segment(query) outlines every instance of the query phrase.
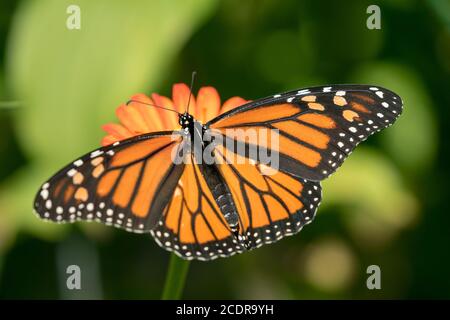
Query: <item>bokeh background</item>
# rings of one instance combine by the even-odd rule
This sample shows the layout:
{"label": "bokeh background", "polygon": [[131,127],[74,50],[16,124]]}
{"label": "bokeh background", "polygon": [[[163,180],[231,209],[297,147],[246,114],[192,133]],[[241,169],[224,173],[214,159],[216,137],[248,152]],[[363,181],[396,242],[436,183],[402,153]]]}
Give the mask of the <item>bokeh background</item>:
{"label": "bokeh background", "polygon": [[[41,183],[63,165],[99,145],[103,133],[99,126],[115,120],[114,109],[134,94],[157,92],[170,96],[172,83],[189,81],[192,70],[198,71],[197,86],[212,85],[218,89],[223,99],[236,95],[253,99],[300,87],[338,83],[368,83],[389,88],[402,96],[405,105],[404,114],[394,126],[371,138],[354,152],[339,171],[323,183],[324,199],[315,221],[299,234],[246,254],[207,263],[191,263],[183,298],[213,298],[335,299],[348,298],[450,298],[450,212],[448,197],[449,166],[450,2],[446,0],[339,1],[199,0],[146,1],[94,0],[1,0],[0,10],[0,298],[50,298],[158,299],[161,294],[170,255],[158,247],[150,236],[132,234],[97,224],[55,225],[41,221],[32,213],[32,200]],[[82,271],[82,291],[66,290],[66,265],[78,264]],[[367,8],[372,3],[381,7],[381,30],[370,30],[366,28]],[[367,267],[374,264],[381,267],[382,290],[367,290]],[[71,3],[81,7],[81,30],[66,29],[67,8]]]}

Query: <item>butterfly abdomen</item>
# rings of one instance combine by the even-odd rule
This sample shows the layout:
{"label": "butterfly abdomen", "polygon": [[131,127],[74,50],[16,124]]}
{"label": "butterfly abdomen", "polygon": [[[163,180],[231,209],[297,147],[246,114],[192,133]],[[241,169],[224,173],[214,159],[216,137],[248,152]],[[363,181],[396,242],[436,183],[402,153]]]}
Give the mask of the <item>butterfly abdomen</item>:
{"label": "butterfly abdomen", "polygon": [[238,239],[239,229],[239,219],[238,214],[236,211],[236,206],[233,200],[230,190],[221,177],[216,167],[212,165],[206,165],[205,163],[202,167],[206,182],[211,191],[215,201],[221,210],[223,216],[231,230],[235,235]]}

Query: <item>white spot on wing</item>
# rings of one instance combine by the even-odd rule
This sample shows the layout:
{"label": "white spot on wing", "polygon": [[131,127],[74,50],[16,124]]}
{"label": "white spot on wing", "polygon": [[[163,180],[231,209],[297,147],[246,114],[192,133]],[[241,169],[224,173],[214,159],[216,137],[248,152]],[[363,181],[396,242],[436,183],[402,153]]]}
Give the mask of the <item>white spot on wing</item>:
{"label": "white spot on wing", "polygon": [[49,192],[47,189],[43,189],[40,193],[41,197],[45,200],[48,198]]}
{"label": "white spot on wing", "polygon": [[70,169],[67,173],[67,174],[69,177],[73,177],[77,172],[77,170],[76,170],[74,168]]}
{"label": "white spot on wing", "polygon": [[73,164],[78,167],[82,165],[83,163],[84,162],[80,159],[76,161],[73,163]]}
{"label": "white spot on wing", "polygon": [[93,152],[90,154],[91,159],[92,158],[94,158],[104,153],[103,152],[102,150],[97,150]]}
{"label": "white spot on wing", "polygon": [[311,92],[310,91],[309,89],[304,89],[299,91],[298,91],[297,95],[303,95]]}

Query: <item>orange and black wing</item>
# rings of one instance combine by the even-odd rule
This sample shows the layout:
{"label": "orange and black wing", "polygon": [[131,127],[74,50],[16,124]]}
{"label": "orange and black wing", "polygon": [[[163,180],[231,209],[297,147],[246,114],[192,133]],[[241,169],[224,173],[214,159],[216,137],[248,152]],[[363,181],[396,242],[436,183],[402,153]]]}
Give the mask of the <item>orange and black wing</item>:
{"label": "orange and black wing", "polygon": [[181,148],[184,142],[182,135],[170,132],[160,132],[135,137],[104,147],[87,154],[64,168],[43,184],[35,199],[34,208],[39,217],[56,222],[73,222],[80,220],[101,222],[135,232],[148,232],[154,228],[169,200],[183,171],[184,164],[172,161]]}
{"label": "orange and black wing", "polygon": [[303,226],[313,221],[316,212],[321,200],[321,189],[320,182],[306,180],[301,177],[276,170],[264,164],[242,158],[239,154],[231,152],[222,146],[216,146],[215,153],[217,161],[217,167],[222,178],[228,187],[233,199],[239,217],[240,227],[240,234],[250,249],[266,244],[275,242],[286,236],[292,235],[300,231]]}
{"label": "orange and black wing", "polygon": [[[165,209],[162,218],[151,232],[158,244],[162,247],[186,259],[212,260],[218,257],[228,257],[278,240],[286,236],[295,234],[305,225],[312,221],[321,199],[321,190],[320,183],[306,180],[277,171],[265,166],[250,163],[236,164],[220,164],[213,166],[200,163],[191,155],[189,162],[185,164],[184,170],[171,200]],[[225,217],[230,210],[237,214],[238,228],[235,232]],[[222,151],[219,146],[215,151],[219,161],[224,159]]]}
{"label": "orange and black wing", "polygon": [[[372,134],[393,124],[402,112],[402,100],[398,95],[384,88],[366,85],[335,85],[337,86],[317,87],[289,92],[254,101],[225,113],[206,124],[212,135],[221,136],[230,145],[242,144],[244,148],[236,148],[246,152],[250,158],[252,153],[246,150],[253,147],[268,149],[279,154],[279,167],[281,171],[296,175],[308,180],[318,181],[327,177],[337,169],[358,144]],[[257,142],[255,147],[245,134],[236,134],[240,130],[248,133],[248,129],[252,130],[259,139],[269,131],[273,134],[270,139],[264,138],[265,143]],[[266,143],[273,140],[277,143]]]}
{"label": "orange and black wing", "polygon": [[235,238],[229,225],[225,219],[222,208],[218,206],[219,200],[213,194],[207,181],[216,172],[210,172],[210,168],[195,160],[192,153],[187,158],[184,169],[170,201],[165,209],[160,220],[151,232],[157,243],[167,250],[174,252],[181,257],[186,259],[211,260],[220,256],[225,257],[245,250],[244,246]]}

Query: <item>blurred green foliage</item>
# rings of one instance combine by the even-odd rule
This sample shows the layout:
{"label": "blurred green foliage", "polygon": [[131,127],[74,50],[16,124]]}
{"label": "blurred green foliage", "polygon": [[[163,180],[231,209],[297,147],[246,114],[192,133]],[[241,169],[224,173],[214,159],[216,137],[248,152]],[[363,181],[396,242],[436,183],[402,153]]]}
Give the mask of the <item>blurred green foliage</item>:
{"label": "blurred green foliage", "polygon": [[[211,85],[217,88],[223,99],[236,95],[252,99],[299,87],[337,83],[369,83],[389,88],[402,96],[405,104],[404,114],[393,127],[371,138],[352,155],[338,172],[324,182],[323,202],[315,222],[298,235],[245,254],[208,263],[191,263],[184,298],[450,298],[449,208],[447,198],[449,148],[447,124],[449,118],[450,32],[448,1],[380,1],[382,30],[368,30],[366,25],[368,1],[273,1],[239,0],[139,1],[100,0],[54,1],[9,0],[0,5],[0,298],[160,298],[169,255],[158,247],[150,237],[131,234],[94,224],[56,225],[41,222],[32,214],[32,199],[40,184],[61,166],[98,145],[103,134],[99,126],[115,119],[114,109],[133,94],[159,92],[169,96],[173,82],[188,82],[192,71],[199,72],[196,86]],[[79,263],[90,281],[87,289],[71,294],[64,286],[65,265]],[[382,290],[372,292],[366,288],[366,267],[373,264],[380,265],[382,272]],[[81,30],[68,30],[66,9],[71,3],[81,7]]]}

